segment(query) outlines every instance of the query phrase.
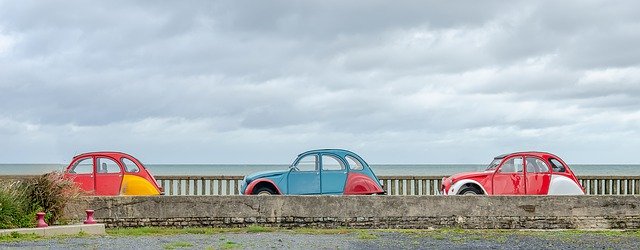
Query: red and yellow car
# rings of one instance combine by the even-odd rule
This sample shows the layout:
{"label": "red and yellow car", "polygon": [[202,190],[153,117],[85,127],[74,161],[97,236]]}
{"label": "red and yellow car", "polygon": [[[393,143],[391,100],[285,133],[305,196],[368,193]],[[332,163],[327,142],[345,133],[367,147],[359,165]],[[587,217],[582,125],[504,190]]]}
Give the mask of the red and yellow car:
{"label": "red and yellow car", "polygon": [[159,195],[163,193],[161,188],[157,184],[155,179],[139,160],[130,155],[119,152],[90,152],[78,155],[74,157],[64,173],[64,177],[74,181],[82,189],[92,195],[108,196],[127,195]]}
{"label": "red and yellow car", "polygon": [[486,169],[481,172],[462,173],[443,178],[441,189],[442,195],[583,195],[584,191],[577,178],[564,161],[554,154],[543,152],[516,152],[495,157]]}

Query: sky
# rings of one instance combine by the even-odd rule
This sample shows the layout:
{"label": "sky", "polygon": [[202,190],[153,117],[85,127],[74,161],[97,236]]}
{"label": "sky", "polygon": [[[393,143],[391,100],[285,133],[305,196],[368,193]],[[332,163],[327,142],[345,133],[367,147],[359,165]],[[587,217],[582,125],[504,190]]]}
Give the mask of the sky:
{"label": "sky", "polygon": [[329,1],[16,1],[0,0],[0,163],[66,163],[77,153],[100,150],[125,151],[148,163],[205,163],[236,164],[289,163],[302,151],[319,148],[344,148],[354,151],[372,164],[487,163],[496,155],[516,151],[530,150],[554,152],[569,163],[640,163],[640,3],[636,1]]}

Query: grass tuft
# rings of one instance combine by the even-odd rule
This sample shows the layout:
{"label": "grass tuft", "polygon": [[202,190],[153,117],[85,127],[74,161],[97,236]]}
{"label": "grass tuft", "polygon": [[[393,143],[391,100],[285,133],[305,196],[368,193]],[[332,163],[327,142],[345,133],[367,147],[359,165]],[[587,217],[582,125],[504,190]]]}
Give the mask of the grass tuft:
{"label": "grass tuft", "polygon": [[221,247],[221,249],[233,249],[241,247],[241,244],[234,242],[230,241],[226,241]]}
{"label": "grass tuft", "polygon": [[246,228],[246,232],[249,233],[258,233],[269,232],[273,232],[276,230],[273,228],[264,227],[258,226],[250,226]]}
{"label": "grass tuft", "polygon": [[178,241],[179,242],[174,242],[163,245],[163,248],[166,249],[172,249],[183,248],[191,247],[195,246],[191,243],[190,242]]}
{"label": "grass tuft", "polygon": [[368,231],[364,230],[360,231],[359,230],[357,238],[359,239],[366,240],[370,240],[377,239],[378,237],[378,236]]}
{"label": "grass tuft", "polygon": [[4,235],[0,235],[0,243],[3,242],[14,242],[27,241],[31,241],[40,239],[44,238],[35,234],[21,234],[16,232],[12,232],[12,233]]}

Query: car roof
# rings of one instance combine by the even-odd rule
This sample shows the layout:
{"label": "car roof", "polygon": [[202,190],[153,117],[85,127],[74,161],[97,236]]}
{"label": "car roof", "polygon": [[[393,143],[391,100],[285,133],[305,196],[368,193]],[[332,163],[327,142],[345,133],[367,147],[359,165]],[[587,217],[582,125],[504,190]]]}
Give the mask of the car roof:
{"label": "car roof", "polygon": [[130,158],[134,158],[134,159],[136,158],[126,153],[115,151],[94,151],[92,152],[87,152],[74,156],[73,159],[79,158],[82,157],[98,155],[118,156],[126,156]]}
{"label": "car roof", "polygon": [[298,156],[299,156],[312,153],[331,153],[340,155],[349,154],[358,156],[357,155],[357,154],[348,150],[342,149],[332,148],[329,148],[325,149],[316,149],[307,151],[299,154]]}
{"label": "car roof", "polygon": [[557,156],[551,153],[538,151],[523,151],[519,152],[515,152],[506,154],[504,154],[494,157],[494,159],[500,159],[508,157],[512,155],[516,155],[520,154],[525,155],[529,155],[536,156],[544,158],[546,156],[551,156],[555,158],[559,158]]}

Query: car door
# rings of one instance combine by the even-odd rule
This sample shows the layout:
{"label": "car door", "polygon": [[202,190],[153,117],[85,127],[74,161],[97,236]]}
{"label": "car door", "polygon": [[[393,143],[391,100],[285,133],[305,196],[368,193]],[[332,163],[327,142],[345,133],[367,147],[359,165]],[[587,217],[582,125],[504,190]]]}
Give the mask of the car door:
{"label": "car door", "polygon": [[525,156],[526,180],[526,195],[546,195],[548,192],[550,181],[550,169],[546,162],[542,159],[537,157]]}
{"label": "car door", "polygon": [[77,160],[71,164],[67,171],[66,175],[76,183],[83,190],[90,194],[94,194],[95,189],[94,166],[94,157],[85,157]]}
{"label": "car door", "polygon": [[524,164],[523,157],[519,156],[515,156],[504,160],[501,165],[495,173],[493,177],[493,194],[498,195],[513,195],[526,194],[525,186],[526,180],[524,174]]}
{"label": "car door", "polygon": [[96,161],[95,187],[95,191],[96,195],[119,195],[123,176],[122,168],[118,162],[110,158],[106,157],[96,157]]}
{"label": "car door", "polygon": [[320,194],[321,184],[319,157],[317,154],[311,154],[300,157],[294,164],[294,167],[290,171],[287,177],[288,194]]}
{"label": "car door", "polygon": [[321,154],[321,194],[342,194],[344,191],[344,187],[346,182],[347,176],[347,170],[345,165],[341,158],[335,155],[331,154]]}

